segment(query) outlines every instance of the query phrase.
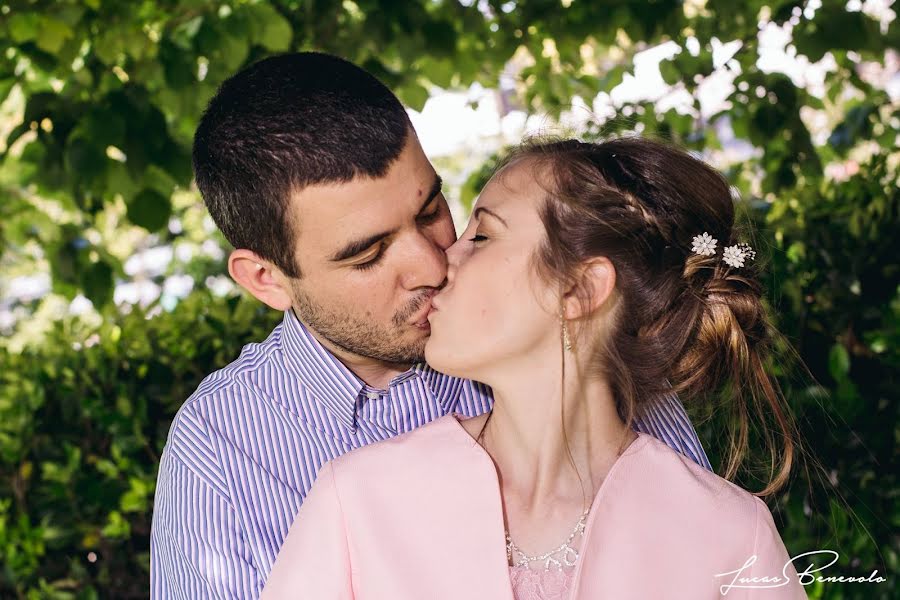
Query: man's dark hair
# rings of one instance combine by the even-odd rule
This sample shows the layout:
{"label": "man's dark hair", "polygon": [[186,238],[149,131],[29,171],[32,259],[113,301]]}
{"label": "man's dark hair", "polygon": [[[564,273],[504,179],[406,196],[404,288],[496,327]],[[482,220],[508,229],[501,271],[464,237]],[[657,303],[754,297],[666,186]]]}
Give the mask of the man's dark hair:
{"label": "man's dark hair", "polygon": [[287,276],[300,277],[300,269],[294,257],[294,234],[297,225],[287,218],[290,193],[314,184],[347,182],[359,176],[382,177],[403,149],[411,125],[403,106],[393,93],[372,75],[342,58],[318,53],[294,53],[264,59],[226,80],[209,103],[194,137],[193,164],[196,181],[213,220],[234,248],[246,248],[277,265]]}

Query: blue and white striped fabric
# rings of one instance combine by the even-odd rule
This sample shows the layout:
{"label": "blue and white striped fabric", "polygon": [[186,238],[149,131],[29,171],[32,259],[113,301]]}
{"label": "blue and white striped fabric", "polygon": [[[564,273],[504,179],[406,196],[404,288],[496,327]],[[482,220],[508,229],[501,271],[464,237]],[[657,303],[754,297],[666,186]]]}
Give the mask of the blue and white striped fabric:
{"label": "blue and white striped fabric", "polygon": [[[151,535],[151,599],[257,598],[293,519],[323,464],[347,451],[401,434],[452,412],[474,417],[492,407],[490,389],[482,384],[444,375],[421,363],[393,380],[386,391],[370,388],[323,348],[290,311],[264,342],[246,345],[237,361],[207,377],[180,410],[172,424],[159,470]],[[711,467],[679,400],[673,398],[654,408],[634,429],[652,434],[707,468]]]}

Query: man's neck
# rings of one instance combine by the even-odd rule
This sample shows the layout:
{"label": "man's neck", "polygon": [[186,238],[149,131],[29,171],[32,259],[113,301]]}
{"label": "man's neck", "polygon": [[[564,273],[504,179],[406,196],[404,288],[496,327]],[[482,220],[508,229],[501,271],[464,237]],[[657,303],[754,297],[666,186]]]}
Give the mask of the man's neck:
{"label": "man's neck", "polygon": [[310,327],[308,330],[323,347],[333,355],[352,372],[369,386],[378,389],[387,389],[391,381],[411,368],[413,364],[397,363],[383,361],[360,355],[336,345],[321,336]]}

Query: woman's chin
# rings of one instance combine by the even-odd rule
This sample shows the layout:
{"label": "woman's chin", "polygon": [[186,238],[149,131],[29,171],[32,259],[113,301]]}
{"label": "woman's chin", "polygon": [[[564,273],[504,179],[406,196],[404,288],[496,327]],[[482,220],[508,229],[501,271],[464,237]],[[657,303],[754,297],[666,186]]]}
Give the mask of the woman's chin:
{"label": "woman's chin", "polygon": [[440,370],[435,363],[440,361],[441,353],[437,351],[437,345],[434,341],[434,331],[433,329],[424,347],[424,355],[426,363],[433,368],[437,370]]}
{"label": "woman's chin", "polygon": [[446,348],[446,345],[435,339],[434,329],[431,336],[425,346],[424,352],[426,363],[433,369],[439,372],[456,377],[466,378],[466,376],[452,358],[455,353]]}

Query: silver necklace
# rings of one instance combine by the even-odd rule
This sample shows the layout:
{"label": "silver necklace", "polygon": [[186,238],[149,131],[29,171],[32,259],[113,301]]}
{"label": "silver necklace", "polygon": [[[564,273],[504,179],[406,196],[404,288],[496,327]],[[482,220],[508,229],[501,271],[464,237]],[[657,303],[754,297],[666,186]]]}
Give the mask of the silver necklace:
{"label": "silver necklace", "polygon": [[[560,570],[564,567],[574,567],[579,557],[579,552],[571,545],[577,536],[583,536],[590,507],[583,512],[571,533],[561,545],[550,551],[540,555],[530,556],[523,552],[519,546],[512,540],[508,529],[505,530],[507,557],[510,562],[514,562],[514,566],[529,568],[532,562],[543,562],[545,571],[554,568]],[[486,427],[493,413],[490,413],[484,423],[476,441],[484,447],[483,438]],[[519,557],[514,561],[515,554]]]}
{"label": "silver necklace", "polygon": [[[584,535],[587,518],[590,508],[583,512],[570,535],[559,547],[540,555],[530,556],[523,552],[512,540],[508,530],[506,531],[507,553],[508,560],[514,561],[514,566],[530,568],[530,564],[534,562],[539,563],[543,562],[545,570],[555,569],[560,570],[564,567],[574,567],[579,557],[579,552],[571,545],[576,537]],[[517,554],[518,558],[513,559]]]}

